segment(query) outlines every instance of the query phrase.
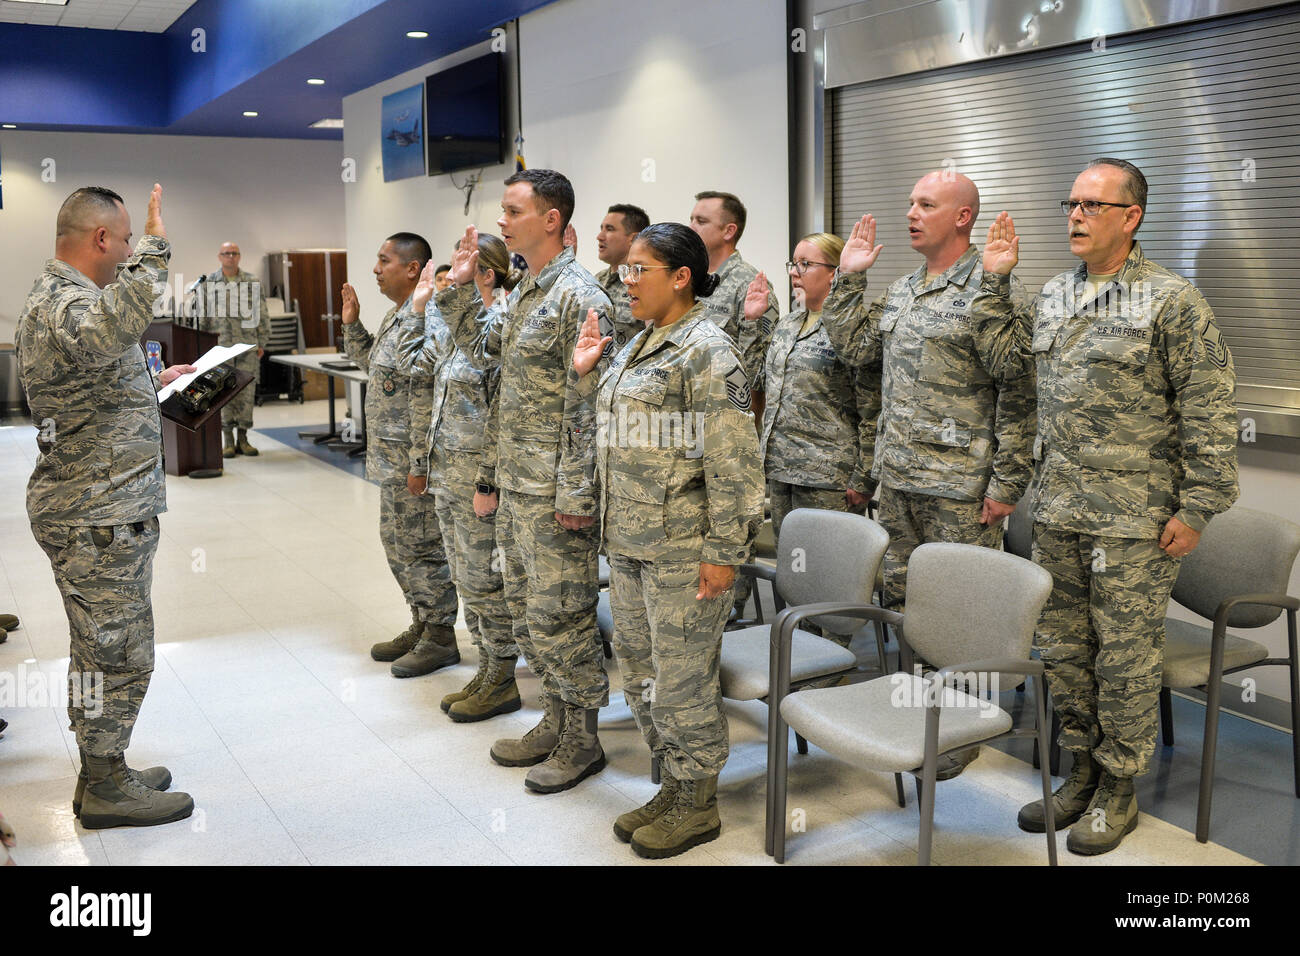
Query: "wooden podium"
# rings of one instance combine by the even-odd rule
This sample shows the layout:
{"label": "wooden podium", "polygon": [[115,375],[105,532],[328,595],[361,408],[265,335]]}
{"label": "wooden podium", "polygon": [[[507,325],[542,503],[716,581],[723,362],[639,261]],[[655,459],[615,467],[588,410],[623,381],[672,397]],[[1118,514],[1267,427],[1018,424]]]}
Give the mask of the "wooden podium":
{"label": "wooden podium", "polygon": [[[209,410],[197,416],[189,416],[174,409],[175,400],[170,398],[162,414],[163,449],[165,469],[168,474],[198,478],[220,476],[223,472],[220,408],[238,392],[253,381],[253,375],[237,370],[235,387],[221,396]],[[171,319],[160,319],[150,324],[141,340],[141,345],[150,340],[160,343],[164,366],[193,363],[197,358],[218,344],[218,335],[174,323]]]}

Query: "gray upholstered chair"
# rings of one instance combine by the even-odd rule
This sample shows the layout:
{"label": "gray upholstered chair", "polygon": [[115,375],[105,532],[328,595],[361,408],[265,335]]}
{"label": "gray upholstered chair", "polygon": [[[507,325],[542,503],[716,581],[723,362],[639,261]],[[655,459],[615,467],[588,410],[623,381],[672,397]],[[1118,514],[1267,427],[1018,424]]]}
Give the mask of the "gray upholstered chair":
{"label": "gray upholstered chair", "polygon": [[[870,606],[877,573],[888,543],[888,535],[879,524],[861,515],[812,509],[795,509],[784,519],[774,566],[753,563],[742,566],[742,573],[772,582],[775,598],[786,605],[832,602]],[[721,650],[720,672],[722,697],[735,700],[759,700],[768,696],[771,628],[765,625],[724,632]],[[792,635],[791,684],[797,688],[811,681],[824,680],[856,669],[857,659],[853,652],[834,641],[800,629]],[[825,632],[851,636],[861,623],[853,618],[818,618],[815,622]],[[878,634],[877,649],[884,670],[884,644]]]}
{"label": "gray upholstered chair", "polygon": [[[938,756],[1006,736],[1035,734],[1042,748],[1048,744],[1042,662],[1030,658],[1035,627],[1051,588],[1051,575],[1035,564],[1004,552],[963,544],[929,543],[917,547],[909,560],[906,611],[901,620],[901,641],[940,669],[929,677],[900,672],[855,685],[813,689],[790,695],[790,649],[797,624],[807,616],[848,613],[898,624],[899,615],[879,609],[830,604],[787,608],[773,625],[769,722],[767,850],[779,862],[784,862],[789,728],[832,755],[869,770],[921,775],[919,864],[930,864]],[[1034,730],[1015,728],[1012,716],[993,702],[959,690],[984,674],[990,687],[996,674],[1024,675],[1032,682],[1037,709]],[[1040,768],[1042,790],[1048,809],[1046,835],[1049,863],[1057,864],[1049,773]]]}
{"label": "gray upholstered chair", "polygon": [[[1167,617],[1161,711],[1165,745],[1173,744],[1170,688],[1204,688],[1207,702],[1196,832],[1197,841],[1208,841],[1222,681],[1223,676],[1258,666],[1286,665],[1290,673],[1293,764],[1296,797],[1300,797],[1300,670],[1297,654],[1297,615],[1300,599],[1287,594],[1293,566],[1300,551],[1300,526],[1265,512],[1235,506],[1210,520],[1196,549],[1184,559],[1171,595],[1179,604],[1212,622],[1212,628]],[[1227,632],[1227,628],[1257,628],[1271,623],[1287,611],[1289,657],[1271,658],[1265,645]]]}

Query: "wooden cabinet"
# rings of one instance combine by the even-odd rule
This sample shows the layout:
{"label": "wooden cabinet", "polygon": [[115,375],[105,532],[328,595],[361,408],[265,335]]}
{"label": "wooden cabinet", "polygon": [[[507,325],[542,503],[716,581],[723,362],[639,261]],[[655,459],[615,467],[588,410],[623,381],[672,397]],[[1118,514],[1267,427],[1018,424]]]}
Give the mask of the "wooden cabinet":
{"label": "wooden cabinet", "polygon": [[304,342],[307,348],[335,346],[341,348],[341,287],[347,280],[347,255],[345,250],[316,249],[312,250],[289,250],[268,254],[269,295],[283,298],[287,310],[296,311],[300,316]]}

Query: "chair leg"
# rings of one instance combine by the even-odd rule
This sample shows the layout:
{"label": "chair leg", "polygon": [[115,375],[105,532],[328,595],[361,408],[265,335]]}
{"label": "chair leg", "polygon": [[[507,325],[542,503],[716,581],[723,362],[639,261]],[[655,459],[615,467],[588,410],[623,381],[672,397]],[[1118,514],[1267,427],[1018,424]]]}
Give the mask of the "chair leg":
{"label": "chair leg", "polygon": [[650,777],[652,784],[660,784],[661,780],[661,771],[659,759],[652,755],[651,764]]}
{"label": "chair leg", "polygon": [[886,642],[883,623],[879,621],[874,621],[874,628],[876,639],[880,672],[883,675],[888,673]]}
{"label": "chair leg", "polygon": [[1297,613],[1288,610],[1289,666],[1291,682],[1291,689],[1293,768],[1296,797],[1300,799],[1300,653],[1298,653],[1297,626]]}
{"label": "chair leg", "polygon": [[1160,720],[1163,745],[1167,747],[1174,746],[1172,703],[1171,688],[1163,686],[1160,693]]}
{"label": "chair leg", "polygon": [[[1047,767],[1039,765],[1046,817],[1046,834],[1048,850],[1049,866],[1058,865],[1051,780]],[[1047,739],[1048,726],[1045,695],[1039,692],[1046,678],[1040,677],[1035,679],[1036,717],[1036,743],[1047,749],[1049,745]]]}
{"label": "chair leg", "polygon": [[918,784],[921,794],[919,801],[921,817],[920,822],[920,843],[918,861],[918,865],[925,867],[930,866],[933,836],[933,823],[936,781],[933,775],[923,773],[923,779],[918,779]]}
{"label": "chair leg", "polygon": [[1200,784],[1198,795],[1196,832],[1197,842],[1208,843],[1208,836],[1217,747],[1217,738],[1222,680],[1212,679],[1206,685],[1207,701]]}
{"label": "chair leg", "polygon": [[806,755],[808,752],[808,742],[796,732],[795,736],[797,752],[802,755]]}
{"label": "chair leg", "polygon": [[897,798],[898,804],[901,808],[905,808],[906,802],[903,781],[901,773],[895,773],[894,776],[896,784]]}
{"label": "chair leg", "polygon": [[[785,862],[785,850],[787,799],[788,795],[788,746],[781,746],[773,757],[774,779],[770,779],[770,787],[773,795],[772,818],[769,824],[769,835],[772,842],[772,854],[776,863],[781,864]],[[787,740],[784,731],[784,721],[782,721],[782,732],[779,738],[783,743]]]}
{"label": "chair leg", "polygon": [[1049,750],[1050,758],[1049,762],[1051,774],[1055,776],[1060,776],[1061,748],[1059,742],[1059,738],[1061,730],[1061,723],[1059,715],[1053,707],[1050,719],[1051,723],[1050,746]]}

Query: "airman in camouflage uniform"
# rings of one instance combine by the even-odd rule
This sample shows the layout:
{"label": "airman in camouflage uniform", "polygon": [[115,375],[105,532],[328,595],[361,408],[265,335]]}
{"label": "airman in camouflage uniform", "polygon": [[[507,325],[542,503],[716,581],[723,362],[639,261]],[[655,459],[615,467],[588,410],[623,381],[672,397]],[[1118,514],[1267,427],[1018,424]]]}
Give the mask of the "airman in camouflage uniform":
{"label": "airman in camouflage uniform", "polygon": [[552,170],[524,170],[508,178],[499,227],[509,249],[525,257],[530,271],[508,296],[504,310],[483,312],[471,279],[478,259],[477,233],[471,226],[451,268],[456,287],[439,293],[436,301],[457,346],[474,366],[502,369],[496,404],[497,455],[495,476],[501,492],[496,535],[504,559],[503,580],[518,643],[530,667],[542,680],[545,711],[541,722],[520,740],[499,740],[492,746],[492,759],[506,766],[532,766],[524,786],[540,794],[564,791],[604,767],[605,759],[596,734],[597,711],[608,700],[608,684],[596,622],[598,530],[593,527],[598,503],[592,481],[596,445],[592,401],[567,380],[580,325],[590,309],[610,329],[610,299],[561,240],[574,204],[569,180]]}
{"label": "airman in camouflage uniform", "polygon": [[117,194],[97,186],[75,191],[59,209],[56,257],[47,261],[26,300],[16,328],[17,369],[36,425],[39,455],[27,489],[27,509],[35,538],[49,558],[70,624],[69,717],[83,760],[73,804],[85,828],[160,824],[188,817],[194,807],[189,794],[164,792],[172,775],[161,766],[137,773],[123,760],[154,667],[154,627],[151,603],[152,566],[159,539],[158,515],[166,510],[157,386],[191,367],[166,369],[155,382],[149,373],[139,339],[153,318],[154,287],[165,288],[170,250],[161,219],[161,187],[154,186],[145,233],[131,254],[129,217]]}
{"label": "airman in camouflage uniform", "polygon": [[[891,536],[883,567],[886,604],[900,608],[904,602],[907,563],[914,548],[927,541],[950,541],[1000,548],[1003,517],[1013,509],[1031,478],[1026,458],[1034,422],[1033,372],[1017,357],[995,362],[990,343],[971,323],[969,308],[982,276],[979,252],[968,240],[978,207],[978,192],[968,178],[932,172],[914,187],[908,221],[917,229],[911,244],[928,257],[917,271],[892,283],[881,297],[867,304],[864,256],[875,260],[874,221],[869,215],[856,225],[823,311],[823,323],[841,360],[852,366],[882,370],[882,409],[877,426],[873,475],[880,484],[879,520]],[[1028,302],[1017,282],[1013,294]]]}
{"label": "airman in camouflage uniform", "polygon": [[368,373],[365,407],[366,449],[366,476],[380,486],[380,537],[391,569],[412,612],[412,625],[393,641],[376,644],[370,652],[374,660],[391,661],[394,677],[418,676],[460,662],[454,631],[458,601],[437,517],[435,497],[411,491],[408,475],[423,478],[427,468],[427,428],[437,373],[424,349],[425,315],[411,307],[410,296],[427,257],[427,242],[408,233],[397,233],[381,246],[375,270],[382,292],[394,302],[373,336],[358,320],[359,305],[351,285],[343,286],[344,348],[349,357]]}
{"label": "airman in camouflage uniform", "polygon": [[[990,228],[984,279],[971,313],[982,334],[1037,364],[1038,423],[1034,449],[1034,559],[1053,575],[1054,584],[1035,636],[1061,725],[1060,744],[1076,756],[1070,776],[1053,797],[1059,828],[1073,823],[1066,847],[1087,856],[1110,851],[1138,824],[1134,777],[1147,771],[1155,747],[1168,599],[1183,555],[1193,550],[1210,517],[1227,509],[1237,497],[1235,378],[1232,359],[1208,304],[1190,282],[1145,258],[1133,235],[1145,216],[1147,184],[1139,170],[1123,160],[1102,159],[1085,169],[1070,192],[1069,225],[1071,250],[1084,263],[1051,279],[1030,307],[1021,307],[1008,297],[1008,277],[1018,258],[1018,237],[1006,212]],[[1041,799],[1021,809],[1020,827],[1042,833],[1046,815]]]}
{"label": "airman in camouflage uniform", "polygon": [[[879,372],[851,367],[840,362],[821,319],[821,312],[844,241],[823,232],[805,237],[795,247],[791,279],[804,304],[777,322],[767,354],[765,373],[768,395],[760,444],[768,485],[774,531],[778,536],[785,516],[797,507],[862,513],[875,483],[870,477],[880,403]],[[746,320],[761,310],[767,280],[762,276],[752,284],[746,303]]]}
{"label": "airman in camouflage uniform", "polygon": [[483,454],[488,443],[491,411],[499,383],[499,369],[481,370],[474,367],[456,347],[436,304],[431,301],[425,308],[426,347],[435,350],[437,372],[428,435],[428,492],[436,495],[438,517],[444,538],[452,543],[454,581],[465,606],[465,617],[480,652],[480,667],[464,691],[445,696],[442,709],[457,722],[472,722],[520,709],[521,702],[514,676],[519,651],[512,632],[512,619],[506,602],[495,536],[495,517],[479,517],[474,508],[475,489],[495,486],[495,446],[489,458]]}
{"label": "airman in camouflage uniform", "polygon": [[[615,358],[598,383],[597,479],[601,492],[601,528],[610,565],[614,644],[625,697],[653,755],[659,760],[666,784],[655,801],[618,819],[614,832],[643,856],[672,856],[718,835],[716,800],[697,833],[676,833],[681,818],[701,809],[679,793],[684,788],[708,803],[728,754],[727,722],[722,711],[719,671],[722,631],[731,602],[729,586],[708,594],[705,571],[733,570],[747,560],[763,518],[763,481],[747,378],[736,344],[711,321],[707,307],[694,299],[716,280],[704,272],[707,262],[702,242],[679,224],[656,224],[643,232],[630,261],[648,266],[633,291],[646,302],[690,307],[673,322],[670,308]],[[698,269],[688,273],[674,260],[690,258],[677,244],[685,235],[698,251]],[[685,804],[657,828],[676,798]]]}
{"label": "airman in camouflage uniform", "polygon": [[608,267],[595,274],[595,279],[605,290],[613,306],[613,353],[616,354],[644,328],[644,324],[631,315],[627,288],[618,274],[618,266],[624,262],[631,244],[639,231],[650,224],[648,216],[640,207],[628,204],[617,204],[609,207],[597,236],[598,256]]}
{"label": "airman in camouflage uniform", "polygon": [[236,243],[228,242],[222,245],[220,253],[222,268],[209,274],[201,287],[199,329],[218,334],[218,345],[225,347],[241,344],[255,344],[257,348],[243,353],[233,361],[237,368],[254,376],[254,382],[240,391],[221,410],[224,437],[223,456],[229,458],[239,454],[255,456],[259,453],[248,441],[247,430],[252,428],[256,384],[260,371],[259,359],[270,337],[270,319],[262,283],[253,275],[239,268],[241,253]]}

